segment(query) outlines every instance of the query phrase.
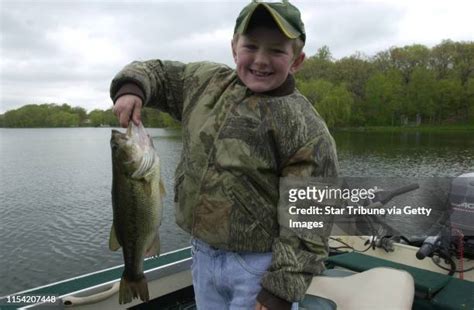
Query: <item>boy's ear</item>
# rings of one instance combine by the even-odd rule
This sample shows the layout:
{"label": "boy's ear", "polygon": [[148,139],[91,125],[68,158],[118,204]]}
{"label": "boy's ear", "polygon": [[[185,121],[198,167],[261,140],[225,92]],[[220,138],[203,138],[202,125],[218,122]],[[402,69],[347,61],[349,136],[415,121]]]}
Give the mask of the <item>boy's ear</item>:
{"label": "boy's ear", "polygon": [[301,52],[299,56],[294,60],[290,68],[290,73],[293,74],[297,72],[299,70],[303,63],[305,59],[305,53],[303,52]]}
{"label": "boy's ear", "polygon": [[235,40],[233,38],[231,41],[231,45],[233,58],[235,63],[237,63],[237,57]]}

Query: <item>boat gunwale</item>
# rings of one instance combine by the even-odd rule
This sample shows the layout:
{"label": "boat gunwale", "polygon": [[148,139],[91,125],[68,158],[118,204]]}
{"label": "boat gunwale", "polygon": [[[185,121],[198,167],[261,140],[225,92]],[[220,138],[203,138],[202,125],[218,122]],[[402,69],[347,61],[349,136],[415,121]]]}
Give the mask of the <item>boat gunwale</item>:
{"label": "boat gunwale", "polygon": [[[52,283],[10,294],[0,297],[0,302],[10,296],[23,295],[27,294],[31,296],[34,291],[36,295],[54,295],[58,298],[95,290],[120,280],[120,277],[114,277],[114,279],[98,283],[92,286],[89,286],[74,290],[61,294],[51,294],[51,292],[42,292],[45,290],[61,285],[74,283],[95,276],[100,276],[100,274],[104,274],[115,271],[117,272],[124,268],[124,264],[115,266],[96,271],[86,274],[62,280]],[[164,253],[158,257],[145,258],[145,262],[153,261],[152,266],[148,266],[144,265],[144,273],[149,275],[160,270],[165,270],[173,266],[178,266],[191,260],[190,246]],[[178,260],[174,260],[170,262],[166,261],[172,257],[177,256]],[[22,308],[29,308],[38,304],[24,305]],[[153,280],[160,277],[155,277],[151,276],[149,280]],[[188,266],[183,267],[187,268]]]}

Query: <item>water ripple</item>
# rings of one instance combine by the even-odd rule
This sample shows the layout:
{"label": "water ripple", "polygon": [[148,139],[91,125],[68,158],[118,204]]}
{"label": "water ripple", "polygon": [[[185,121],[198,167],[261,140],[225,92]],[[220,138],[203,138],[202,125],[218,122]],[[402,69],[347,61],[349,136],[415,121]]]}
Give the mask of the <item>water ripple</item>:
{"label": "water ripple", "polygon": [[[0,213],[0,243],[1,278],[0,296],[120,264],[122,260],[121,253],[108,251],[108,241],[112,218],[111,195],[110,129],[71,129],[0,129],[0,176]],[[365,133],[335,134],[342,173],[348,176],[453,176],[468,171],[474,171],[474,145],[470,136],[396,135],[374,135]],[[189,236],[174,224],[173,193],[173,177],[181,149],[179,132],[153,129],[150,131],[163,163],[162,172],[168,194],[165,198],[164,220],[160,230],[163,252],[189,245]]]}

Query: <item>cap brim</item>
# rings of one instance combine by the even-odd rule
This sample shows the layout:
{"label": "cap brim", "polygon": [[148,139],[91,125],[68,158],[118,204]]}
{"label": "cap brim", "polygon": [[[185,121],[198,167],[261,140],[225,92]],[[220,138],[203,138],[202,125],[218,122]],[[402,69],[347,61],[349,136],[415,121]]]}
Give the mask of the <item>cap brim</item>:
{"label": "cap brim", "polygon": [[264,3],[257,3],[251,10],[240,24],[238,28],[236,29],[236,33],[245,33],[248,27],[248,25],[255,11],[259,6],[263,6],[268,12],[272,17],[275,22],[283,34],[290,39],[295,39],[301,36],[302,34],[283,18],[275,9],[271,8],[268,4]]}

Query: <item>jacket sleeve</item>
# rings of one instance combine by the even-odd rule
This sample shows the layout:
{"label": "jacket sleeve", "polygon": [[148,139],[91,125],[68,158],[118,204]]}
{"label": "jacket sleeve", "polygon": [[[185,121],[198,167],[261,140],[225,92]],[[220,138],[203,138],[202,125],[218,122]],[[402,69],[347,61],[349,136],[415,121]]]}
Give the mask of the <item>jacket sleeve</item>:
{"label": "jacket sleeve", "polygon": [[[295,177],[336,177],[339,169],[337,159],[335,143],[322,119],[309,103],[301,105],[298,113],[285,113],[278,122],[280,128],[278,132],[280,142],[279,151],[283,161],[280,169],[282,177],[290,176]],[[325,223],[325,233],[298,235],[293,231],[284,226],[280,226],[280,233],[278,238],[274,240],[272,248],[273,256],[272,263],[269,270],[262,279],[263,290],[259,295],[260,300],[269,293],[288,301],[298,301],[303,299],[314,275],[320,274],[324,269],[324,261],[328,255],[328,238],[331,228],[331,223]]]}
{"label": "jacket sleeve", "polygon": [[185,76],[190,73],[186,71],[187,65],[182,63],[173,61],[151,60],[142,62],[136,61],[124,67],[113,79],[110,88],[110,96],[114,101],[121,95],[129,93],[133,93],[141,97],[144,102],[144,106],[154,107],[164,112],[168,113],[174,118],[180,121],[182,119],[184,86]]}

